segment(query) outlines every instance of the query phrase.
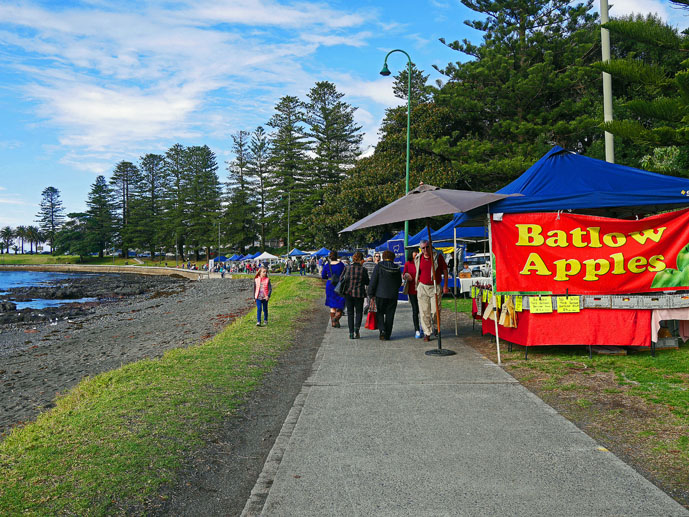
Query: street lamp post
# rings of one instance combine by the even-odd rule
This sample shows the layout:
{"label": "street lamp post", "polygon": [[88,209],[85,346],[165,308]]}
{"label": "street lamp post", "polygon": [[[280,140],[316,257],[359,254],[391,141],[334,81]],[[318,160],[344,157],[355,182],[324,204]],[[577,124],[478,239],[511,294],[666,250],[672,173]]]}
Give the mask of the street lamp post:
{"label": "street lamp post", "polygon": [[[387,66],[387,59],[392,53],[399,52],[403,53],[408,58],[408,75],[407,120],[406,154],[405,196],[409,191],[409,176],[410,154],[410,121],[411,99],[411,85],[412,63],[411,59],[408,53],[400,49],[394,49],[387,54],[384,61],[384,65],[379,74],[386,76],[392,75]],[[405,252],[408,245],[408,237],[409,233],[408,228],[408,221],[405,221],[404,226],[404,240]]]}

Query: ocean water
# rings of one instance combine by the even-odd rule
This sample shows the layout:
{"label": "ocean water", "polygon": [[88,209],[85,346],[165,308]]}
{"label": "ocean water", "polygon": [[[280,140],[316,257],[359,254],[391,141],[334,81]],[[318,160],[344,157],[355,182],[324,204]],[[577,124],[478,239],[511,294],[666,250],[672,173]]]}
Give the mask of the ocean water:
{"label": "ocean water", "polygon": [[[61,280],[84,276],[94,276],[90,274],[24,271],[0,271],[0,294],[6,294],[10,288],[40,286],[44,284],[58,285]],[[50,299],[35,299],[31,301],[23,302],[12,302],[17,304],[17,309],[22,309],[29,308],[38,309],[57,306],[67,303],[94,301],[94,298],[83,298],[79,299],[54,300]]]}

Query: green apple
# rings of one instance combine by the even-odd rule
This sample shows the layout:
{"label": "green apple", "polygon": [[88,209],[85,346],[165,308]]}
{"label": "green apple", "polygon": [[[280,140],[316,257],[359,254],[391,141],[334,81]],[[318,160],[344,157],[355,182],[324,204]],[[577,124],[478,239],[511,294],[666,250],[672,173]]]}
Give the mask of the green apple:
{"label": "green apple", "polygon": [[689,286],[689,267],[685,267],[682,271],[681,274],[680,283],[677,285],[682,287]]}
{"label": "green apple", "polygon": [[689,266],[689,243],[678,253],[677,260],[677,270],[683,270]]}
{"label": "green apple", "polygon": [[667,288],[676,287],[682,285],[683,278],[683,274],[679,271],[671,268],[668,268],[656,274],[652,283],[652,288]]}

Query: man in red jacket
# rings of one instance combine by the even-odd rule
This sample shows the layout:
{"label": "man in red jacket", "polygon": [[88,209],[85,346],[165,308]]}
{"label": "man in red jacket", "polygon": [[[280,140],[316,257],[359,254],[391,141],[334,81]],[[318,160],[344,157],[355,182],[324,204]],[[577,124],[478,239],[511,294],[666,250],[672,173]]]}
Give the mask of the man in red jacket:
{"label": "man in red jacket", "polygon": [[[449,293],[448,272],[447,265],[441,253],[433,252],[427,240],[421,240],[420,245],[421,253],[415,258],[416,268],[416,282],[417,296],[419,307],[419,314],[424,335],[424,341],[429,341],[430,337],[433,333],[433,322],[436,321],[436,311],[441,310],[436,305],[436,292],[441,299],[441,285],[443,294]],[[434,291],[432,272],[432,261],[435,261],[435,268],[437,291]],[[445,281],[442,281],[443,276]]]}

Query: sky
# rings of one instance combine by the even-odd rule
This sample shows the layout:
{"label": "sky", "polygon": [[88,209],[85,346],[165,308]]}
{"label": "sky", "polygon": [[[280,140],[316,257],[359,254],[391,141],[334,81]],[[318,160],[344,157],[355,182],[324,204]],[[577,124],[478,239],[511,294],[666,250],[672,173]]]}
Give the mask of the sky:
{"label": "sky", "polygon": [[[89,190],[99,174],[109,178],[116,164],[124,159],[135,163],[146,153],[163,153],[174,144],[207,145],[217,154],[221,181],[226,178],[226,162],[231,160],[231,135],[240,130],[251,131],[269,120],[280,97],[291,94],[303,99],[316,81],[332,81],[356,110],[356,121],[364,128],[364,152],[372,152],[385,109],[403,103],[392,94],[392,78],[379,75],[386,53],[394,49],[404,49],[433,82],[444,77],[432,68],[467,59],[438,41],[442,36],[448,41],[466,38],[478,44],[481,34],[462,23],[478,17],[457,0],[349,0],[345,1],[229,0],[145,0],[23,1],[0,0],[0,227],[35,224],[43,189],[51,185],[59,189],[66,213],[83,211]],[[611,7],[610,16],[652,12],[681,29],[689,26],[689,14],[672,7],[667,0],[625,0]],[[387,61],[394,76],[406,66],[406,56],[396,52]]]}

